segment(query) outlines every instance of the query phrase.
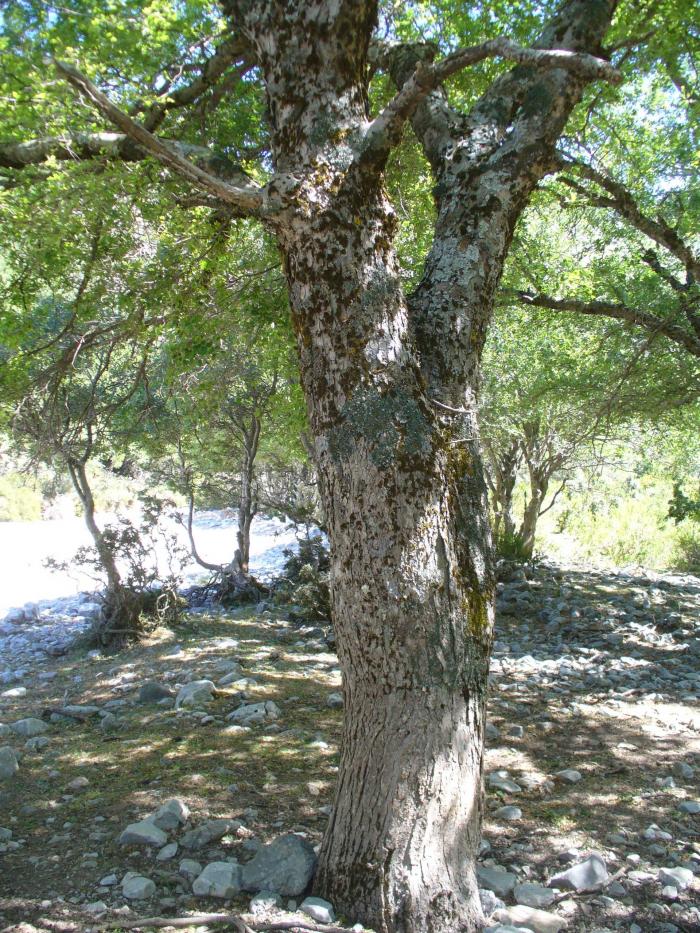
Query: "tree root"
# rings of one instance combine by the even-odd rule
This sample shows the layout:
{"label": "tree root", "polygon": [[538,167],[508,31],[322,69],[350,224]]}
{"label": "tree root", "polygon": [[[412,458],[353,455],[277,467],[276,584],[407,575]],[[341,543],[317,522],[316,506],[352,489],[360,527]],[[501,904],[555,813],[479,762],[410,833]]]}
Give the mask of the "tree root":
{"label": "tree root", "polygon": [[228,923],[236,933],[274,933],[274,931],[310,931],[310,933],[348,933],[348,928],[326,925],[317,925],[295,920],[263,923],[257,923],[252,927],[245,922],[240,915],[225,913],[203,913],[177,918],[152,917],[135,920],[111,921],[89,929],[95,933],[116,929],[133,930],[149,927],[162,928],[187,928],[205,924]]}

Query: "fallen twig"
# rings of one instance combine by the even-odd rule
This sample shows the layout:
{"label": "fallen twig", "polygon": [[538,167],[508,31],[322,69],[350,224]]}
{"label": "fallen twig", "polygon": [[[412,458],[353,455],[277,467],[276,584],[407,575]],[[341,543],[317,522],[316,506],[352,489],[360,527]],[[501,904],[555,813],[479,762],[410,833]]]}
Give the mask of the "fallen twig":
{"label": "fallen twig", "polygon": [[129,920],[110,921],[92,929],[96,932],[117,929],[139,929],[149,927],[163,928],[167,927],[176,928],[183,928],[216,923],[227,923],[233,926],[236,933],[273,933],[273,931],[310,931],[310,933],[348,933],[348,928],[325,925],[310,924],[297,920],[260,923],[256,923],[254,927],[249,926],[240,916],[228,913],[205,913],[175,918],[154,917]]}

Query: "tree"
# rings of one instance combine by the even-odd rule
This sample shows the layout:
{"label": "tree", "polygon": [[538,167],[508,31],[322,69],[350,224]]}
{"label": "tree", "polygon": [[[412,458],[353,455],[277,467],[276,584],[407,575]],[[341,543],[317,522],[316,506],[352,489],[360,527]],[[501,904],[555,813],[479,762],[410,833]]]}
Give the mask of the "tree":
{"label": "tree", "polygon": [[[141,80],[153,67],[149,50],[130,50],[138,66],[125,83],[116,64],[99,62],[100,36],[85,63],[95,81],[71,65],[57,64],[58,72],[119,132],[105,135],[103,124],[83,119],[83,130],[0,147],[0,163],[10,175],[55,159],[155,159],[188,186],[185,197],[229,215],[255,217],[276,236],[285,269],[315,458],[332,550],[333,616],[344,680],[345,724],[336,803],[320,856],[315,886],[342,911],[383,932],[476,930],[482,919],[473,867],[479,836],[482,735],[495,586],[476,414],[481,354],[496,292],[517,219],[543,177],[557,168],[556,142],[590,83],[619,78],[604,56],[604,39],[617,3],[613,0],[566,0],[542,26],[529,6],[517,41],[501,37],[450,50],[408,40],[388,46],[372,44],[378,6],[370,0],[289,0],[224,0],[226,30],[204,61],[184,52],[193,79],[176,79],[183,69],[160,67],[156,81]],[[434,175],[435,226],[421,281],[409,295],[404,290],[394,245],[397,220],[384,186],[385,168],[409,121]],[[397,90],[373,116],[367,111],[371,77],[389,74]],[[473,67],[475,93],[460,94],[464,109],[450,99],[442,84]],[[267,117],[249,136],[239,135],[241,111],[260,106],[263,92]],[[128,27],[99,14],[90,3],[87,31],[122,32]],[[484,38],[484,21],[465,12],[458,19],[461,39]],[[263,157],[244,174],[229,161],[251,142]],[[182,117],[189,106],[207,118],[199,143],[189,142],[197,124]],[[198,147],[212,138],[225,141],[223,160]],[[76,28],[73,21],[56,15],[64,32]],[[112,99],[116,85],[123,87],[119,106]],[[509,71],[492,62],[516,63]],[[510,6],[498,10],[510,22]]]}

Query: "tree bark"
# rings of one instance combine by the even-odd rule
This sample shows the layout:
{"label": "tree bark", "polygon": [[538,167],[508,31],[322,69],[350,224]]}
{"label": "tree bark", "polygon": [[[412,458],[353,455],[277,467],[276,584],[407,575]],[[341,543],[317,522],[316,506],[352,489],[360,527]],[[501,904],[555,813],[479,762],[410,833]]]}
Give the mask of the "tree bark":
{"label": "tree bark", "polygon": [[[333,618],[344,681],[345,719],[336,803],[321,851],[314,888],[344,914],[382,933],[447,933],[479,929],[482,919],[474,871],[480,831],[483,722],[493,618],[494,571],[476,415],[480,359],[494,298],[515,223],[536,183],[554,164],[553,146],[586,82],[560,69],[517,68],[503,77],[469,118],[454,119],[441,90],[432,91],[415,110],[413,124],[436,174],[437,224],[424,278],[413,297],[404,296],[393,244],[396,221],[381,180],[391,141],[381,139],[381,127],[367,144],[367,49],[377,10],[372,0],[350,0],[273,3],[262,0],[225,0],[224,9],[253,45],[267,91],[277,181],[290,204],[272,220],[284,261],[320,486],[330,541]],[[572,0],[542,38],[543,47],[596,50],[615,3],[591,4]],[[408,51],[391,72],[399,86],[410,80],[417,58]]]}
{"label": "tree bark", "polygon": [[82,505],[85,523],[92,538],[107,579],[108,593],[115,593],[121,590],[122,586],[121,577],[113,554],[105,542],[104,536],[96,520],[94,499],[87,475],[85,462],[69,459],[67,464],[71,480]]}
{"label": "tree bark", "polygon": [[255,465],[259,444],[261,425],[258,417],[253,413],[247,429],[242,430],[243,442],[243,453],[241,467],[241,488],[238,507],[237,549],[234,561],[239,571],[247,575],[249,571],[251,531],[252,522],[257,512],[257,505],[254,487],[255,483]]}

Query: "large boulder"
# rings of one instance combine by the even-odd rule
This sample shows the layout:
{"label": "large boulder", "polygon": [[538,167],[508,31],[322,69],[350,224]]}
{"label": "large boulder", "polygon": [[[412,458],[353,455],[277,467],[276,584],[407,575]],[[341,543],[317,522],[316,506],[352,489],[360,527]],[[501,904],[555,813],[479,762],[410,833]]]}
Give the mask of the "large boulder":
{"label": "large boulder", "polygon": [[206,866],[200,875],[194,880],[192,888],[194,894],[200,896],[208,896],[220,898],[228,898],[233,897],[241,892],[241,868],[237,863],[221,862],[212,862]]}
{"label": "large boulder", "polygon": [[311,880],[316,864],[316,856],[310,843],[300,836],[291,834],[281,837],[260,849],[249,863],[242,867],[242,889],[252,893],[260,891],[272,891],[284,896],[293,897],[303,893]]}

